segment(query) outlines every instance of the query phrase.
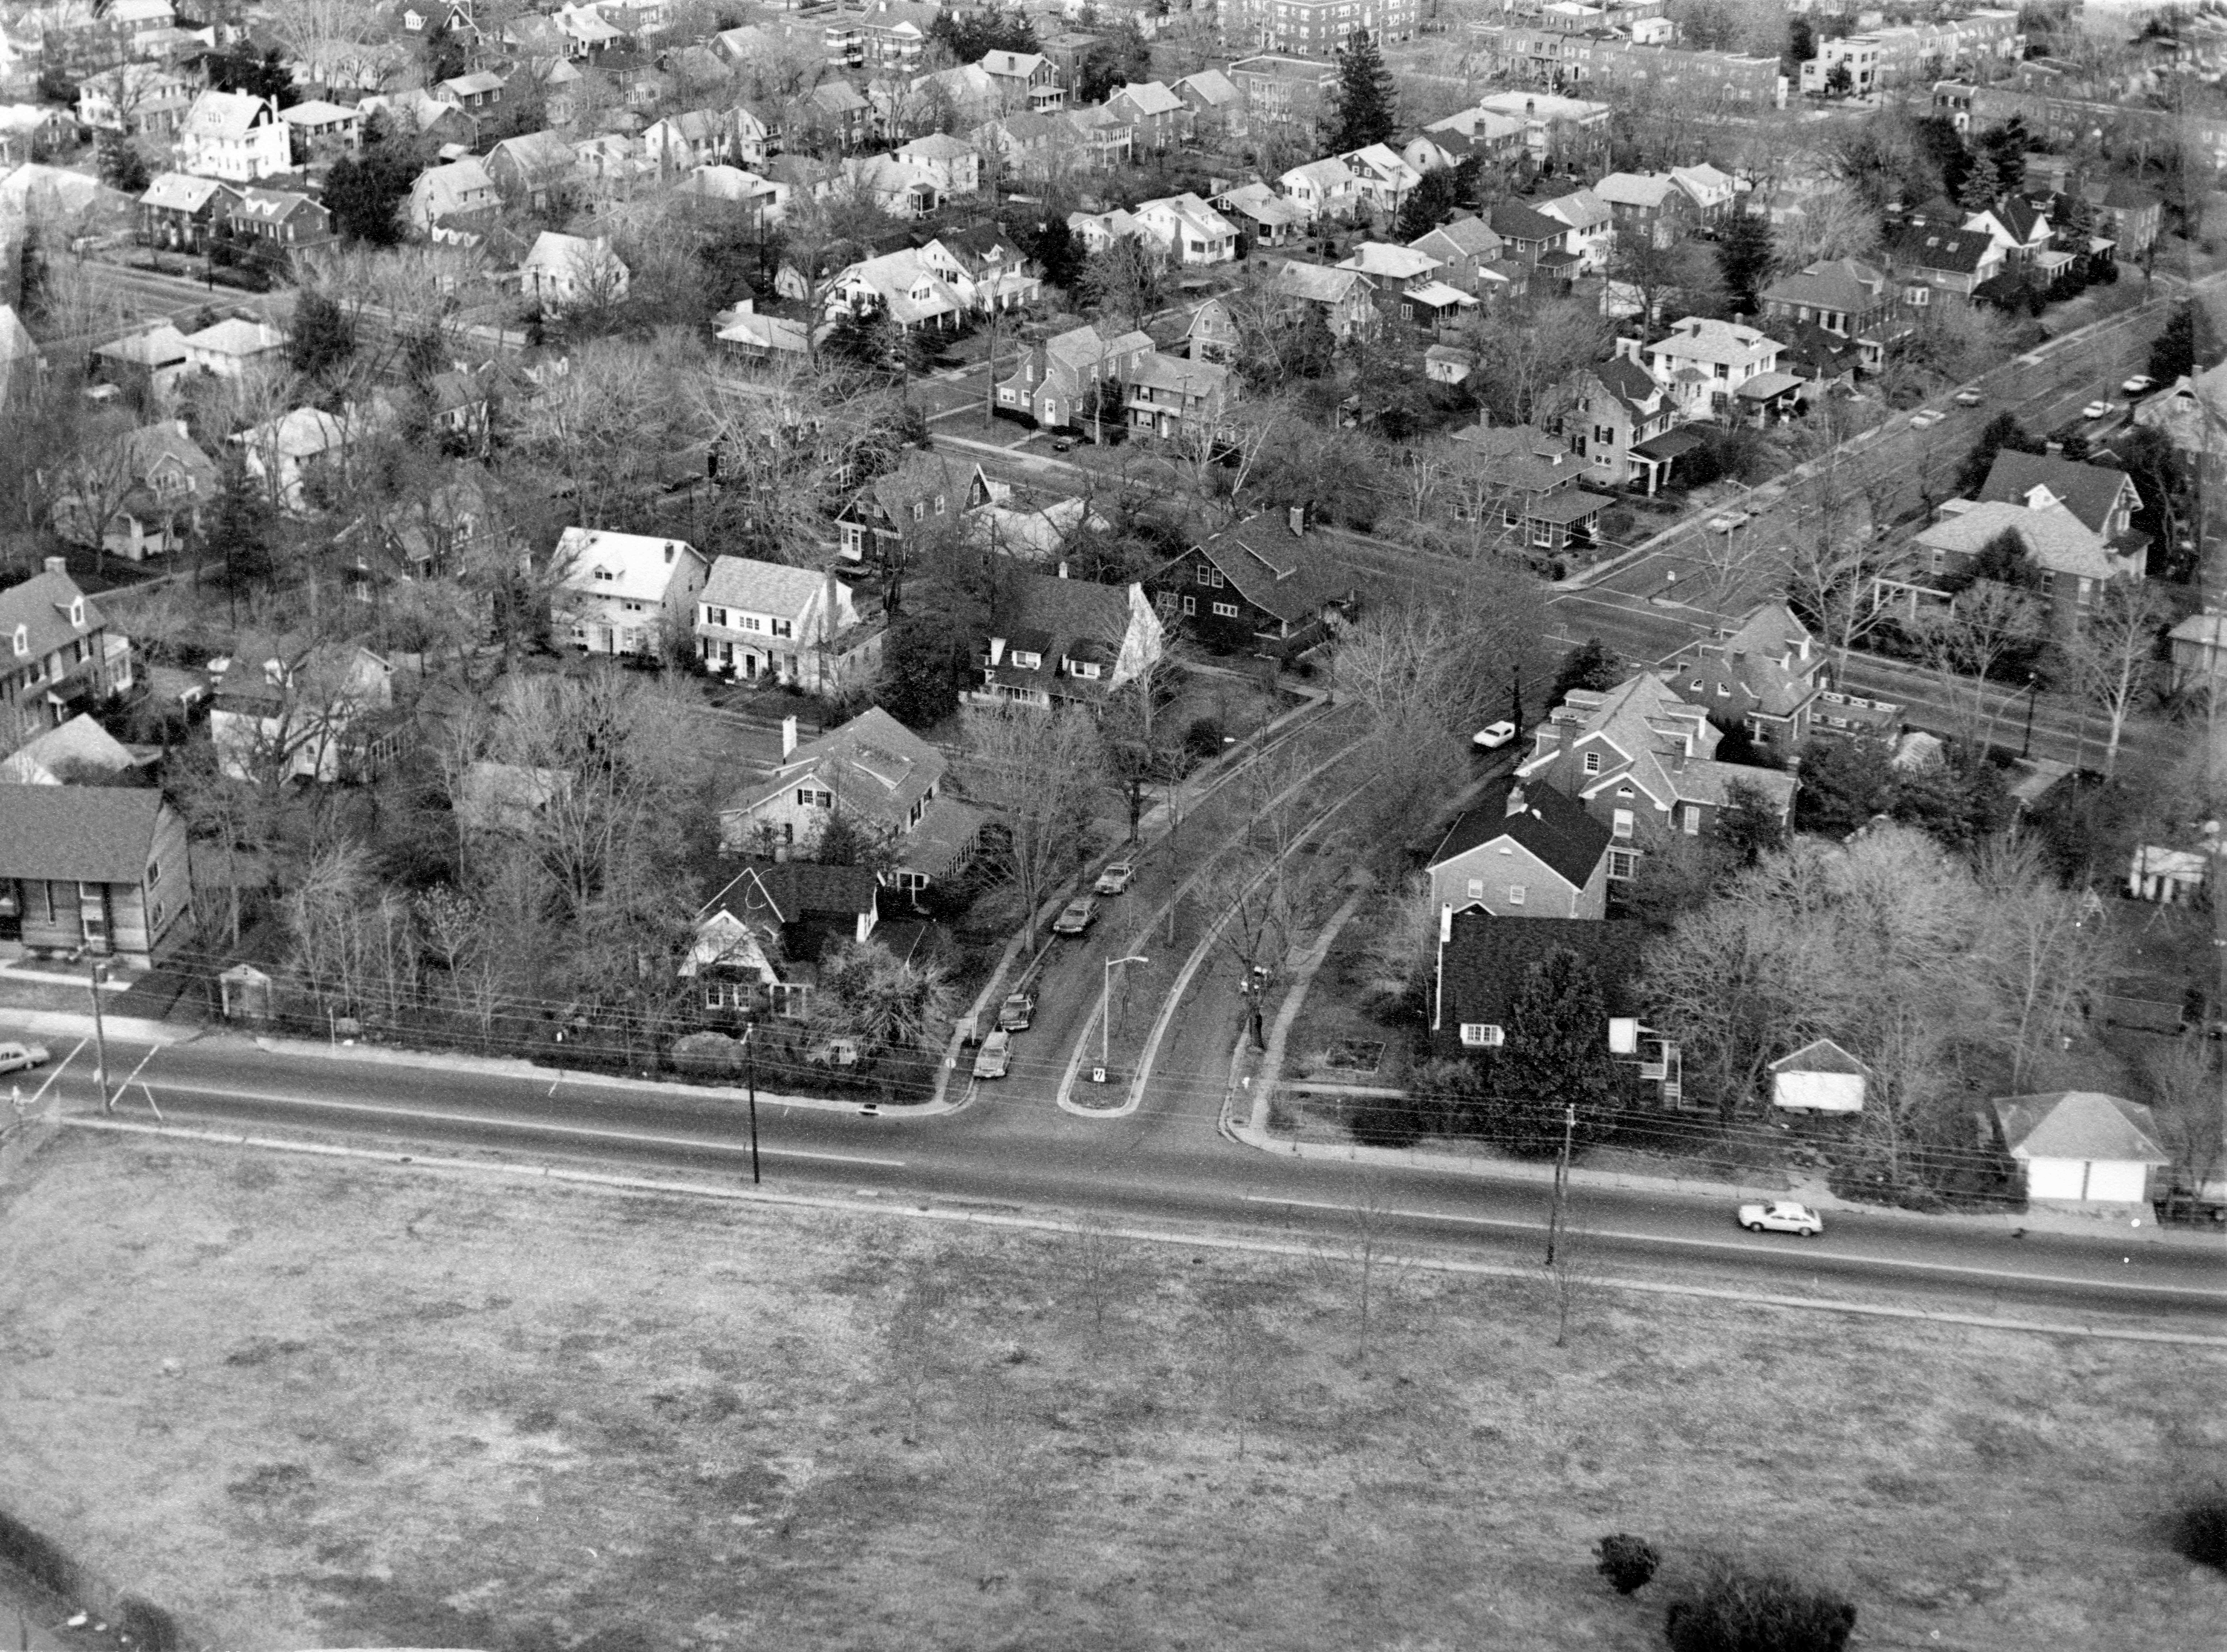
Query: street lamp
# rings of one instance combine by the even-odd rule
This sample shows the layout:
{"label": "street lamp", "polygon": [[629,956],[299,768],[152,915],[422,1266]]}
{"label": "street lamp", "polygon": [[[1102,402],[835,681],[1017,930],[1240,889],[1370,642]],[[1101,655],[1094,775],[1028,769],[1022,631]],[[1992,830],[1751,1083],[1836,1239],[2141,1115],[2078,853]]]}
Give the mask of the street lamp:
{"label": "street lamp", "polygon": [[1101,980],[1101,1057],[1097,1070],[1096,1081],[1103,1082],[1110,1060],[1110,977],[1113,967],[1133,963],[1146,963],[1150,960],[1142,954],[1103,960]]}

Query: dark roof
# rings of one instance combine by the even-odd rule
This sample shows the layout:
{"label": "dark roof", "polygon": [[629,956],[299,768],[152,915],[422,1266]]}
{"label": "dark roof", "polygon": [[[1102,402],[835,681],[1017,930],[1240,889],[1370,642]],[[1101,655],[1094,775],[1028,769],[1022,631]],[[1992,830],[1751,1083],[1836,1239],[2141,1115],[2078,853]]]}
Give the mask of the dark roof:
{"label": "dark roof", "polygon": [[792,859],[782,861],[749,857],[733,879],[705,904],[702,916],[723,909],[743,920],[769,918],[781,924],[795,923],[812,915],[833,913],[853,915],[875,910],[877,880],[871,869]]}
{"label": "dark roof", "polygon": [[1997,454],[1977,498],[1981,502],[2025,503],[2031,488],[2043,485],[2092,532],[2102,533],[2115,501],[2130,480],[2125,471],[2046,455],[2035,455],[2003,450]]}
{"label": "dark roof", "polygon": [[1662,387],[1643,364],[1627,356],[1618,356],[1608,361],[1598,363],[1590,369],[1600,384],[1635,417],[1643,417],[1643,404],[1660,393]]}
{"label": "dark roof", "polygon": [[1439,947],[1439,1025],[1451,1033],[1464,1022],[1506,1026],[1532,967],[1563,948],[1573,952],[1598,972],[1611,1014],[1630,1014],[1634,1007],[1631,983],[1641,960],[1644,928],[1635,922],[1553,918],[1501,918],[1477,908],[1451,917],[1451,938]]}
{"label": "dark roof", "polygon": [[1574,887],[1585,887],[1611,842],[1611,829],[1594,819],[1579,804],[1555,788],[1541,783],[1524,784],[1509,778],[1496,781],[1482,794],[1478,803],[1454,820],[1429,862],[1432,866],[1506,836],[1536,857]]}
{"label": "dark roof", "polygon": [[1992,209],[1995,217],[2013,236],[2022,243],[2031,239],[2043,215],[2024,197],[2013,194]]}
{"label": "dark roof", "polygon": [[1822,327],[1815,321],[1790,322],[1781,320],[1772,323],[1785,347],[1781,363],[1787,371],[1814,379],[1835,378],[1856,368],[1860,354],[1854,342]]}
{"label": "dark roof", "polygon": [[1975,273],[1993,246],[1992,238],[1981,232],[1920,226],[1906,228],[1895,236],[1889,246],[1890,256],[1895,262],[1920,268],[1965,274]]}
{"label": "dark roof", "polygon": [[1348,603],[1357,596],[1360,582],[1323,539],[1291,534],[1286,517],[1264,514],[1224,528],[1194,548],[1220,570],[1237,592],[1255,607],[1292,627],[1312,623],[1329,607]]}
{"label": "dark roof", "polygon": [[[75,584],[67,573],[43,571],[0,592],[0,634],[11,639],[19,624],[26,632],[25,657],[36,661],[73,641],[105,631],[106,622],[99,609]],[[85,626],[73,628],[68,621],[71,605],[82,599]]]}
{"label": "dark roof", "polygon": [[1525,241],[1558,240],[1567,234],[1569,226],[1516,201],[1504,200],[1493,204],[1488,221],[1492,230],[1505,239]]}
{"label": "dark roof", "polygon": [[0,784],[0,877],[22,880],[137,884],[144,877],[163,803],[161,793],[149,788]]}

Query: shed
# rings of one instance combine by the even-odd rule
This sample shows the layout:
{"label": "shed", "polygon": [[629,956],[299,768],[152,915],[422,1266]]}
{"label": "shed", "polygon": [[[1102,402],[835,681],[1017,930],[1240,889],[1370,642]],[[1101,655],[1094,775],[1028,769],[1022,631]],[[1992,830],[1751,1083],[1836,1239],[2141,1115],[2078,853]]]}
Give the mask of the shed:
{"label": "shed", "polygon": [[2136,848],[2130,859],[2127,892],[2134,897],[2171,905],[2192,897],[2204,886],[2208,871],[2207,857],[2199,852],[2144,845]]}
{"label": "shed", "polygon": [[1769,1065],[1773,1081],[1773,1106],[1784,1110],[1818,1113],[1856,1113],[1863,1108],[1868,1077],[1868,1067],[1829,1039],[1820,1038]]}
{"label": "shed", "polygon": [[2004,1149],[2024,1167],[2029,1201],[2084,1206],[2144,1204],[2147,1202],[2151,1170],[2170,1164],[2148,1107],[2097,1092],[2065,1092],[1997,1099],[1992,1106]]}
{"label": "shed", "polygon": [[271,977],[252,965],[242,961],[221,972],[219,977],[223,1016],[226,1019],[254,1022],[268,1021],[271,1012]]}

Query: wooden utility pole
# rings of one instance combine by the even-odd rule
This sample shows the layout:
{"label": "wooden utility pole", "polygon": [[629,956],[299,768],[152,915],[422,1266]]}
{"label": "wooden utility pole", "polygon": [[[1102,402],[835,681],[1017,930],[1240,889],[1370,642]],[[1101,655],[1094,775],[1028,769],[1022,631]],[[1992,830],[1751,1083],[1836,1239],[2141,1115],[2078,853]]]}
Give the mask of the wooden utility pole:
{"label": "wooden utility pole", "polygon": [[1555,1265],[1558,1246],[1564,1225],[1567,1184],[1573,1140],[1575,1113],[1573,1104],[1566,1104],[1565,1135],[1555,1171],[1545,1265],[1550,1268]]}
{"label": "wooden utility pole", "polygon": [[96,1049],[96,1081],[104,1113],[113,1113],[113,1104],[107,1085],[104,1020],[99,992],[105,970],[96,959],[89,962],[88,983],[95,1027]]}
{"label": "wooden utility pole", "polygon": [[755,1022],[746,1031],[743,1042],[746,1062],[746,1080],[751,1149],[752,1177],[754,1186],[762,1183],[755,1082],[755,1035],[756,1028]]}

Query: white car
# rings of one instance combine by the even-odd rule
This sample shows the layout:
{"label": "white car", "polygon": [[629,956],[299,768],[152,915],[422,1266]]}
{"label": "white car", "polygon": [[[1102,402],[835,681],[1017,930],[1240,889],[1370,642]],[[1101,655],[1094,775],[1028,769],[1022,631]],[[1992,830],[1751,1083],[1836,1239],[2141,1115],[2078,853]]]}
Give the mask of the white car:
{"label": "white car", "polygon": [[1094,885],[1094,893],[1116,897],[1122,894],[1133,877],[1135,869],[1132,863],[1123,860],[1111,863],[1101,871]]}
{"label": "white car", "polygon": [[1943,421],[1946,417],[1945,412],[1940,410],[1928,408],[1911,415],[1910,423],[1912,429],[1927,429]]}
{"label": "white car", "polygon": [[1483,749],[1496,749],[1507,743],[1515,738],[1516,732],[1516,725],[1512,721],[1503,719],[1489,724],[1473,736],[1473,743]]}
{"label": "white car", "polygon": [[1980,405],[1985,399],[1983,393],[1975,388],[1967,387],[1958,392],[1953,399],[1958,405],[1968,408]]}
{"label": "white car", "polygon": [[977,1055],[973,1069],[973,1076],[978,1079],[1002,1078],[1007,1075],[1011,1042],[1011,1033],[1002,1028],[988,1034]]}
{"label": "white car", "polygon": [[2108,400],[2100,399],[2090,403],[2082,409],[2080,416],[2083,419],[2096,420],[2108,417],[2113,410],[2113,405]]}
{"label": "white car", "polygon": [[12,1042],[0,1042],[0,1074],[25,1070],[44,1065],[50,1060],[50,1052],[44,1045]]}
{"label": "white car", "polygon": [[1767,1203],[1745,1204],[1739,1207],[1739,1223],[1749,1232],[1784,1232],[1812,1238],[1822,1234],[1823,1224],[1820,1214],[1802,1203],[1786,1201],[1776,1201]]}
{"label": "white car", "polygon": [[2122,393],[2130,397],[2135,397],[2146,394],[2155,388],[2157,380],[2147,375],[2135,375],[2124,381],[2121,386]]}

